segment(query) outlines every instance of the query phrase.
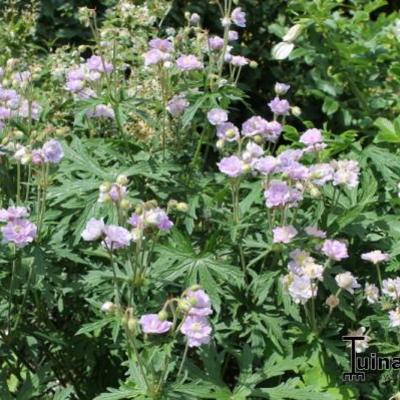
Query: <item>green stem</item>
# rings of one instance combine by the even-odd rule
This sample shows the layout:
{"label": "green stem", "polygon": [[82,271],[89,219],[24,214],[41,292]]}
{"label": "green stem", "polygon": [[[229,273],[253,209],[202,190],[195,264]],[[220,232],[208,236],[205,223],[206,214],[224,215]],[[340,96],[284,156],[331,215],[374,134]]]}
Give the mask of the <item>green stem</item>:
{"label": "green stem", "polygon": [[182,359],[177,375],[177,379],[178,379],[183,369],[183,367],[185,363],[187,356],[189,345],[187,340],[186,343]]}
{"label": "green stem", "polygon": [[380,290],[382,290],[382,278],[380,269],[379,264],[376,264],[376,268],[378,280]]}
{"label": "green stem", "polygon": [[15,287],[16,264],[16,247],[14,244],[13,249],[13,256],[12,267],[10,284],[9,293],[8,314],[8,336],[12,335],[11,334],[11,320],[12,304]]}

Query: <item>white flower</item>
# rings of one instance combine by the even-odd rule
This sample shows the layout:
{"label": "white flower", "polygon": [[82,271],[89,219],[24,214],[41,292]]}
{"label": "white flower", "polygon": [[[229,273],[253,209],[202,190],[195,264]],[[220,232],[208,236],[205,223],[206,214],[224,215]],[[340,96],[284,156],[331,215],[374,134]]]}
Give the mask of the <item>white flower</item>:
{"label": "white flower", "polygon": [[103,220],[98,220],[94,218],[91,218],[87,223],[85,228],[81,234],[81,237],[86,241],[93,241],[99,239],[103,234],[104,228],[105,226]]}
{"label": "white flower", "polygon": [[395,310],[389,311],[389,326],[392,327],[399,327],[400,325],[400,309],[398,306]]}
{"label": "white flower", "polygon": [[109,313],[113,311],[115,307],[114,303],[110,302],[112,301],[108,301],[104,303],[103,303],[101,307],[101,311],[107,313]]}
{"label": "white flower", "polygon": [[336,275],[335,279],[338,286],[342,289],[347,290],[349,293],[353,294],[355,289],[360,287],[355,277],[349,272],[347,272]]}
{"label": "white flower", "polygon": [[316,296],[317,292],[317,287],[312,288],[312,281],[308,277],[304,276],[300,276],[294,275],[291,283],[288,288],[289,293],[295,303],[299,303],[304,304],[311,298]]}
{"label": "white flower", "polygon": [[374,284],[372,284],[366,283],[364,291],[364,293],[368,302],[371,304],[373,304],[377,302],[379,298],[379,291],[378,287]]}
{"label": "white flower", "polygon": [[294,44],[293,43],[285,42],[281,42],[277,44],[272,48],[272,57],[277,60],[283,60],[289,57],[294,48]]}
{"label": "white flower", "polygon": [[400,278],[394,278],[396,279],[389,278],[382,281],[382,293],[395,300],[400,298]]}
{"label": "white flower", "polygon": [[[349,336],[363,336],[365,340],[356,340],[355,343],[355,349],[356,353],[361,353],[363,352],[369,347],[368,342],[370,341],[370,337],[364,334],[366,330],[365,327],[362,327],[356,330],[349,330],[347,334]],[[348,343],[347,347],[351,347],[352,343]]]}

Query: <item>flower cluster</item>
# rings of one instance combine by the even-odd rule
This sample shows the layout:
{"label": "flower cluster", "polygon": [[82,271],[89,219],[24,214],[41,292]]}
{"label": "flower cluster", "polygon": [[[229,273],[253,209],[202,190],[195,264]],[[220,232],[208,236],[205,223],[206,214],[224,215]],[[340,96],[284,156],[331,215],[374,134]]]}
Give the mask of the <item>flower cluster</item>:
{"label": "flower cluster", "polygon": [[28,220],[29,213],[26,207],[10,207],[7,209],[0,209],[0,222],[7,223],[0,228],[3,238],[3,243],[13,243],[17,247],[23,247],[34,241],[37,235],[37,229],[36,225]]}
{"label": "flower cluster", "polygon": [[182,320],[179,326],[179,330],[186,338],[189,347],[198,347],[204,344],[208,344],[211,338],[212,329],[207,318],[212,313],[211,302],[209,297],[201,288],[195,287],[186,291],[180,299],[170,299],[165,305],[162,311],[157,314],[150,314],[142,315],[139,321],[143,332],[147,334],[162,334],[175,329],[174,323],[167,320],[168,314],[166,310],[169,304],[176,300],[178,304],[178,310],[181,314]]}
{"label": "flower cluster", "polygon": [[14,154],[14,158],[22,164],[26,164],[31,163],[34,165],[41,165],[46,163],[55,164],[60,163],[64,156],[64,152],[60,142],[54,139],[52,139],[45,142],[41,148],[31,149],[27,146],[19,145],[16,146],[16,150]]}
{"label": "flower cluster", "polygon": [[124,175],[119,175],[114,183],[105,182],[100,186],[99,191],[99,196],[98,201],[101,203],[109,201],[116,203],[121,204],[125,198],[127,194],[127,190],[128,178]]}
{"label": "flower cluster", "polygon": [[[79,99],[93,99],[97,98],[99,94],[98,92],[101,87],[101,82],[106,79],[109,74],[113,71],[113,65],[105,60],[104,57],[96,55],[92,55],[89,59],[77,66],[75,66],[67,72],[65,88]],[[91,118],[105,118],[114,119],[115,115],[114,111],[111,106],[103,104],[98,104],[87,111],[86,115]]]}

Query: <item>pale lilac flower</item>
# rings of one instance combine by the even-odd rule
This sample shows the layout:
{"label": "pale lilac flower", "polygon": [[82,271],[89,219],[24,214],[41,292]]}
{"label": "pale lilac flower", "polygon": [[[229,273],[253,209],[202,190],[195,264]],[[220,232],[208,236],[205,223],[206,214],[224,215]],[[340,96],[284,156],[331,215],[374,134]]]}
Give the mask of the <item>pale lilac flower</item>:
{"label": "pale lilac flower", "polygon": [[298,232],[293,226],[283,226],[281,227],[277,227],[273,229],[273,243],[283,243],[287,244],[291,242]]}
{"label": "pale lilac flower", "polygon": [[274,88],[275,93],[279,96],[279,95],[283,95],[287,93],[290,88],[290,85],[284,83],[276,82]]}
{"label": "pale lilac flower", "polygon": [[164,52],[157,49],[152,49],[143,54],[144,61],[145,67],[149,66],[159,64],[170,59],[171,58],[170,54]]}
{"label": "pale lilac flower", "polygon": [[303,155],[304,153],[302,150],[298,149],[288,149],[290,150],[285,150],[285,151],[278,155],[278,160],[283,168],[291,165],[295,162],[299,161]]}
{"label": "pale lilac flower", "polygon": [[195,25],[199,23],[200,22],[200,18],[199,14],[195,13],[191,14],[189,21],[191,25]]}
{"label": "pale lilac flower", "polygon": [[293,180],[298,181],[307,179],[309,175],[309,169],[301,163],[295,161],[289,164],[280,166],[279,170],[284,173],[286,174],[286,176]]}
{"label": "pale lilac flower", "polygon": [[186,109],[189,105],[189,103],[184,94],[177,94],[179,95],[174,95],[168,102],[166,108],[169,113],[174,117],[176,117],[182,114]]}
{"label": "pale lilac flower", "polygon": [[305,233],[306,231],[307,235],[317,238],[321,238],[322,239],[326,238],[326,232],[323,231],[314,226],[309,226],[305,228]]}
{"label": "pale lilac flower", "polygon": [[32,163],[35,165],[40,165],[44,163],[45,161],[45,159],[44,154],[42,149],[34,149],[32,152]]}
{"label": "pale lilac flower", "polygon": [[357,161],[353,160],[341,160],[337,161],[335,160],[330,163],[334,169],[333,182],[334,185],[343,185],[349,188],[353,188],[357,186],[359,182],[359,175],[360,169]]}
{"label": "pale lilac flower", "polygon": [[322,248],[322,252],[329,258],[336,261],[339,261],[343,259],[348,258],[348,253],[346,244],[340,241],[328,239],[324,241]]}
{"label": "pale lilac flower", "polygon": [[289,113],[290,109],[290,105],[288,101],[284,99],[281,100],[279,97],[275,97],[273,100],[268,103],[268,105],[270,109],[274,114],[279,115],[286,115]]}
{"label": "pale lilac flower", "polygon": [[268,121],[267,121],[263,118],[259,116],[253,116],[244,122],[242,126],[242,132],[243,136],[247,137],[251,137],[256,135],[260,135],[265,136],[268,134]]}
{"label": "pale lilac flower", "polygon": [[300,142],[307,146],[312,146],[323,142],[323,137],[320,130],[315,128],[313,128],[305,131],[300,137]]}
{"label": "pale lilac flower", "polygon": [[153,209],[152,209],[145,212],[144,217],[144,221],[145,225],[150,226],[157,226],[160,230],[164,231],[168,231],[173,227],[173,223],[169,218],[166,212],[160,208],[158,207]]}
{"label": "pale lilac flower", "polygon": [[150,48],[157,49],[165,53],[167,53],[173,50],[173,45],[170,40],[166,39],[156,38],[151,40],[150,39],[149,44]]}
{"label": "pale lilac flower", "polygon": [[267,122],[266,129],[264,136],[267,140],[273,143],[277,142],[280,136],[283,129],[282,125],[277,121],[270,121],[272,122]]}
{"label": "pale lilac flower", "polygon": [[218,163],[217,164],[220,171],[221,172],[230,177],[233,178],[237,177],[243,174],[244,170],[244,168],[243,170],[244,165],[241,159],[236,156],[233,155],[229,157],[225,157]]}
{"label": "pale lilac flower", "polygon": [[11,206],[6,209],[0,209],[0,221],[5,222],[21,219],[28,216],[30,214],[29,213],[26,207],[19,206],[15,207]]}
{"label": "pale lilac flower", "polygon": [[179,69],[183,71],[188,71],[199,70],[203,69],[203,62],[199,61],[197,57],[193,55],[182,55],[176,60],[176,64]]}
{"label": "pale lilac flower", "polygon": [[102,57],[94,55],[92,55],[87,61],[86,63],[90,71],[93,71],[101,73],[108,73],[112,72],[113,68],[112,64],[106,62]]}
{"label": "pale lilac flower", "polygon": [[158,314],[147,314],[140,317],[139,323],[144,333],[149,334],[162,334],[168,332],[172,326],[172,322],[165,320],[161,321]]}
{"label": "pale lilac flower", "polygon": [[14,243],[18,247],[23,247],[32,242],[35,238],[37,234],[37,229],[36,225],[29,221],[24,219],[14,219],[9,221],[6,225],[1,228],[1,231],[3,235],[3,242],[8,243]]}
{"label": "pale lilac flower", "polygon": [[[371,338],[365,334],[366,329],[364,328],[366,327],[362,327],[356,330],[350,330],[348,331],[347,336],[365,337],[363,338],[365,339],[355,341],[355,349],[356,353],[361,353],[365,351],[369,346],[369,342]],[[351,343],[347,343],[347,347],[351,347]]]}
{"label": "pale lilac flower", "polygon": [[239,35],[237,31],[231,30],[229,30],[228,34],[228,38],[229,42],[233,42],[238,40],[239,39]]}
{"label": "pale lilac flower", "polygon": [[296,204],[302,200],[302,194],[296,189],[289,186],[286,182],[282,181],[272,180],[264,194],[266,201],[266,206],[269,208],[278,207],[282,207],[286,205],[292,206]]}
{"label": "pale lilac flower", "polygon": [[394,278],[396,279],[389,278],[388,279],[384,279],[382,282],[382,293],[386,295],[394,300],[396,300],[400,299],[400,278]]}
{"label": "pale lilac flower", "polygon": [[130,232],[126,229],[122,227],[115,225],[106,225],[103,230],[105,236],[104,243],[108,250],[113,250],[123,248],[129,245],[132,238]]}
{"label": "pale lilac flower", "polygon": [[237,56],[231,56],[230,60],[228,62],[232,65],[237,67],[241,67],[245,66],[249,64],[249,60],[245,57],[235,55]]}
{"label": "pale lilac flower", "polygon": [[64,152],[62,146],[57,140],[53,139],[48,141],[43,145],[42,149],[45,161],[51,163],[55,164],[59,163],[64,156]]}
{"label": "pale lilac flower", "polygon": [[189,315],[203,317],[212,314],[211,303],[209,296],[203,290],[199,289],[200,290],[193,291],[189,290],[186,295],[186,300],[192,305],[189,311]]}
{"label": "pale lilac flower", "polygon": [[361,259],[368,261],[376,265],[382,262],[386,262],[389,261],[389,254],[383,252],[379,250],[375,250],[370,252],[361,254]]}
{"label": "pale lilac flower", "polygon": [[238,128],[233,124],[230,122],[226,122],[217,126],[217,137],[220,139],[225,140],[231,142],[236,141],[238,140],[240,136]]}
{"label": "pale lilac flower", "polygon": [[224,43],[224,39],[218,36],[213,36],[208,39],[208,43],[209,47],[212,51],[219,51],[223,49]]}
{"label": "pale lilac flower", "polygon": [[[110,197],[113,202],[117,202],[119,201],[124,197],[125,197],[127,190],[126,186],[120,185],[116,183],[113,183],[111,186],[110,190],[108,192],[109,197]],[[101,191],[100,196],[103,194]]]}
{"label": "pale lilac flower", "polygon": [[298,304],[305,304],[308,300],[317,295],[317,286],[313,287],[312,280],[305,276],[301,276],[293,275],[293,279],[288,287],[288,291],[294,302]]}
{"label": "pale lilac flower", "polygon": [[389,311],[389,326],[395,328],[400,327],[400,308],[398,307],[394,310]]}
{"label": "pale lilac flower", "polygon": [[368,303],[373,304],[377,302],[379,298],[379,291],[378,287],[374,284],[365,283],[364,293],[365,295],[368,302]]}
{"label": "pale lilac flower", "polygon": [[357,281],[357,279],[349,272],[346,272],[336,275],[335,280],[339,288],[343,289],[347,291],[352,294],[354,293],[354,289],[360,288],[361,286]]}
{"label": "pale lilac flower", "polygon": [[206,317],[191,316],[187,316],[184,321],[180,329],[181,333],[187,337],[189,347],[198,347],[204,344],[208,344],[210,342],[212,329]]}
{"label": "pale lilac flower", "polygon": [[98,239],[102,236],[104,231],[105,225],[102,219],[99,220],[94,218],[91,218],[87,223],[85,229],[82,231],[81,236],[83,240],[88,241],[93,241]]}
{"label": "pale lilac flower", "polygon": [[90,118],[105,118],[114,119],[115,115],[114,111],[112,107],[104,104],[98,104],[92,109],[87,110],[86,112],[86,116]]}
{"label": "pale lilac flower", "polygon": [[242,7],[238,7],[234,9],[231,14],[231,19],[236,26],[244,28],[245,26],[246,28],[246,13],[242,11]]}
{"label": "pale lilac flower", "polygon": [[242,156],[242,160],[246,162],[253,162],[257,161],[255,159],[260,157],[263,155],[264,151],[262,147],[253,142],[248,142],[246,146],[246,150],[243,152]]}
{"label": "pale lilac flower", "polygon": [[326,183],[330,181],[332,181],[333,177],[334,170],[330,164],[325,163],[321,163],[319,164],[315,164],[310,166],[309,171],[309,178],[315,185],[322,186]]}
{"label": "pale lilac flower", "polygon": [[300,249],[296,249],[289,253],[290,259],[290,260],[288,264],[288,268],[291,273],[301,276],[304,275],[304,269],[307,264],[312,263],[315,261],[313,257],[311,257],[309,252]]}
{"label": "pale lilac flower", "polygon": [[228,114],[227,111],[219,108],[212,108],[207,114],[207,118],[210,123],[211,124],[215,126],[220,125],[223,123],[227,122],[228,118]]}
{"label": "pale lilac flower", "polygon": [[271,156],[265,156],[267,157],[262,157],[256,160],[253,166],[255,170],[259,171],[260,173],[264,175],[268,175],[274,172],[279,163],[277,159],[275,157]]}

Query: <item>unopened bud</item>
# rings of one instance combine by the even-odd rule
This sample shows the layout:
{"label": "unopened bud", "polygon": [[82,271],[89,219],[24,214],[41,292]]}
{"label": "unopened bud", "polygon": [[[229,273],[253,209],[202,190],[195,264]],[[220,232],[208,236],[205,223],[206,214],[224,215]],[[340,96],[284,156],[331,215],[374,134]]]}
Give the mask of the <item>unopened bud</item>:
{"label": "unopened bud", "polygon": [[185,213],[188,211],[188,204],[184,202],[179,202],[176,207],[178,211]]}
{"label": "unopened bud", "polygon": [[313,185],[313,186],[310,187],[310,194],[313,198],[317,198],[321,196],[321,192],[317,187]]}
{"label": "unopened bud", "polygon": [[249,68],[256,69],[258,68],[258,63],[255,61],[251,61],[249,65],[251,67]]}
{"label": "unopened bud", "polygon": [[217,139],[216,146],[219,149],[223,149],[225,142],[223,139],[219,139],[218,141]]}
{"label": "unopened bud", "polygon": [[188,312],[192,307],[192,305],[186,300],[182,299],[178,301],[178,309],[184,312]]}
{"label": "unopened bud", "polygon": [[132,206],[130,200],[125,198],[120,201],[120,207],[125,210],[129,210],[131,207]]}
{"label": "unopened bud", "polygon": [[14,132],[14,137],[17,139],[22,139],[24,137],[24,133],[22,131],[18,130]]}
{"label": "unopened bud", "polygon": [[291,106],[291,111],[292,115],[298,117],[300,116],[302,111],[301,110],[298,106],[293,106],[292,108]]}
{"label": "unopened bud", "polygon": [[116,180],[116,183],[122,186],[123,186],[127,185],[129,181],[126,175],[121,175],[123,174],[119,175],[118,176]]}
{"label": "unopened bud", "polygon": [[335,308],[339,305],[340,301],[338,297],[334,295],[330,295],[326,300],[325,302],[331,309]]}
{"label": "unopened bud", "polygon": [[168,209],[173,209],[177,208],[178,203],[177,200],[173,199],[171,199],[170,201],[169,199],[168,205]]}
{"label": "unopened bud", "polygon": [[100,185],[99,190],[101,193],[105,193],[109,191],[111,188],[111,183],[109,182],[105,182]]}
{"label": "unopened bud", "polygon": [[160,321],[164,321],[167,320],[168,316],[168,313],[165,311],[163,310],[158,313],[158,317]]}
{"label": "unopened bud", "polygon": [[264,138],[261,135],[257,134],[259,135],[255,135],[253,138],[253,139],[257,144],[261,144],[264,142]]}
{"label": "unopened bud", "polygon": [[131,318],[128,319],[127,324],[127,329],[132,333],[134,333],[136,331],[137,325],[137,321],[136,319],[131,317]]}
{"label": "unopened bud", "polygon": [[298,38],[301,33],[302,29],[302,27],[300,24],[296,24],[290,28],[283,38],[284,41],[287,42],[292,42]]}
{"label": "unopened bud", "polygon": [[101,311],[107,313],[111,313],[115,311],[115,304],[110,301],[106,301],[108,302],[103,303],[101,307]]}

